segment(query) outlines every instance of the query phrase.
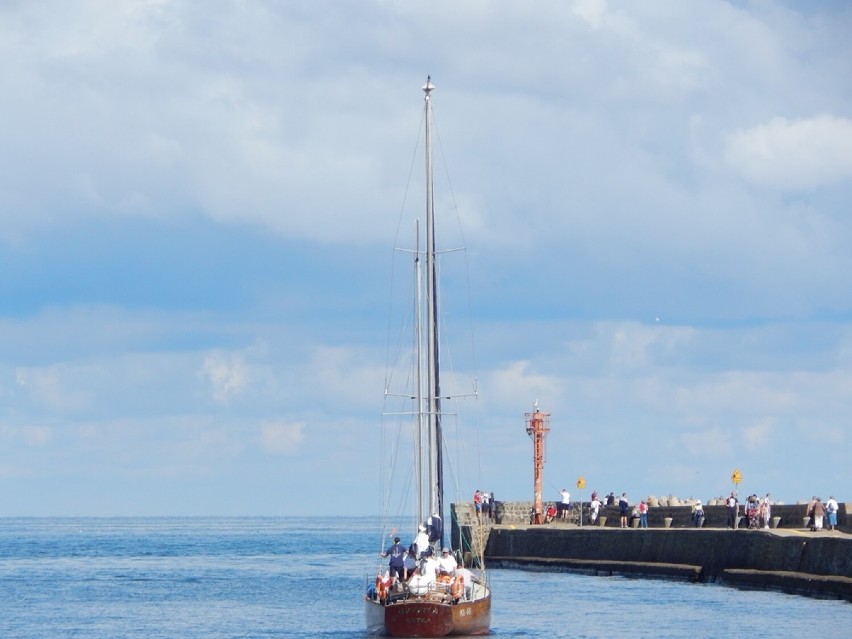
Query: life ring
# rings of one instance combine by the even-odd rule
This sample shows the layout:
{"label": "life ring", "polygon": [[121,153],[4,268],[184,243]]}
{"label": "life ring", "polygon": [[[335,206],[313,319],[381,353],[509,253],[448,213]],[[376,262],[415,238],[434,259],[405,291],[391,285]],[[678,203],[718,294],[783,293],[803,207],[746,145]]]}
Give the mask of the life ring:
{"label": "life ring", "polygon": [[377,575],[375,585],[377,596],[380,601],[385,601],[387,597],[388,593],[388,588],[387,584],[382,575]]}
{"label": "life ring", "polygon": [[464,579],[459,575],[453,580],[451,587],[451,595],[454,601],[457,601],[462,599],[464,592]]}

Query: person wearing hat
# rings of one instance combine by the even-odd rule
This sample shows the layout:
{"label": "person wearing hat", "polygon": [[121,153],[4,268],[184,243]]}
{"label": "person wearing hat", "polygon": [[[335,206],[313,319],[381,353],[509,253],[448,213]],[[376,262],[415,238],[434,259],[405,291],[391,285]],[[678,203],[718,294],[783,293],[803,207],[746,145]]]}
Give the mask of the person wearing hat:
{"label": "person wearing hat", "polygon": [[382,553],[382,557],[389,557],[389,573],[392,580],[395,574],[401,580],[404,576],[404,560],[406,552],[404,548],[400,543],[400,538],[395,536],[393,545],[389,547],[387,551]]}

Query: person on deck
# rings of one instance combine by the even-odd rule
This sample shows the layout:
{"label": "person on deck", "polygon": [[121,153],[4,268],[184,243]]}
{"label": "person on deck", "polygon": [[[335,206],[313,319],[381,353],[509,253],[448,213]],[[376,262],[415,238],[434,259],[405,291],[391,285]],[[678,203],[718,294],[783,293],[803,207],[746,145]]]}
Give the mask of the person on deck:
{"label": "person on deck", "polygon": [[430,544],[436,543],[440,543],[443,537],[443,525],[442,520],[438,513],[435,512],[427,519],[426,528]]}
{"label": "person on deck", "polygon": [[472,598],[473,584],[478,581],[472,572],[464,566],[456,567],[455,576],[463,578],[464,588],[464,596],[465,600],[469,600]]}
{"label": "person on deck", "polygon": [[449,548],[444,547],[442,550],[441,557],[437,559],[439,575],[445,573],[449,576],[452,576],[458,565],[456,559],[450,552]]}
{"label": "person on deck", "polygon": [[400,579],[404,579],[404,560],[406,552],[400,542],[400,538],[395,536],[393,545],[389,547],[387,551],[381,554],[382,557],[389,557],[389,574],[392,580],[395,576]]}
{"label": "person on deck", "polygon": [[436,583],[437,579],[438,563],[432,555],[430,549],[420,563],[419,572],[426,580],[432,587]]}
{"label": "person on deck", "polygon": [[403,566],[404,570],[404,575],[403,579],[407,582],[413,574],[417,567],[417,547],[413,542],[407,552],[404,558]]}
{"label": "person on deck", "polygon": [[429,540],[425,526],[421,524],[418,529],[418,532],[413,543],[416,547],[416,557],[419,559],[429,546]]}

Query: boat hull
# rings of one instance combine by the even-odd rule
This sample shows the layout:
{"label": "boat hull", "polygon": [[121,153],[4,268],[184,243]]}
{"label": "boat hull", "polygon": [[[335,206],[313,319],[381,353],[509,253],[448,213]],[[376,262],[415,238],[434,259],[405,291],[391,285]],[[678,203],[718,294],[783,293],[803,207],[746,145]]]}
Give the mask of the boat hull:
{"label": "boat hull", "polygon": [[365,597],[367,629],[370,634],[398,637],[418,637],[473,636],[489,634],[490,629],[491,607],[490,592],[487,596],[473,601],[463,601],[456,604],[451,604],[426,598],[412,598],[384,605]]}

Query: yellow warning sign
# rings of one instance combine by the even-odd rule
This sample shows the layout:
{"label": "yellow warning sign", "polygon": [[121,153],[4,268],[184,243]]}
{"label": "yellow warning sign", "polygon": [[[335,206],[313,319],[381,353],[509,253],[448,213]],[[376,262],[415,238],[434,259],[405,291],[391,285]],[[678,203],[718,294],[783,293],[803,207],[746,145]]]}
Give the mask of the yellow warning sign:
{"label": "yellow warning sign", "polygon": [[580,476],[577,481],[577,486],[580,490],[581,489],[585,488],[586,484],[585,478],[582,476]]}
{"label": "yellow warning sign", "polygon": [[742,475],[740,470],[739,469],[735,469],[731,477],[733,483],[736,484],[740,484],[742,480]]}

